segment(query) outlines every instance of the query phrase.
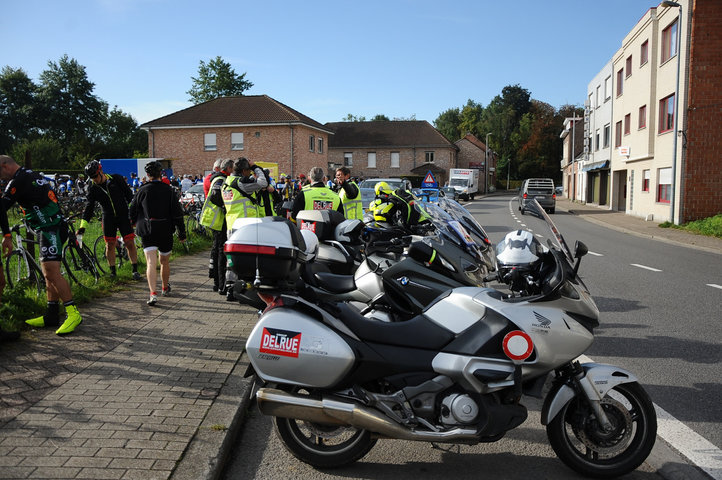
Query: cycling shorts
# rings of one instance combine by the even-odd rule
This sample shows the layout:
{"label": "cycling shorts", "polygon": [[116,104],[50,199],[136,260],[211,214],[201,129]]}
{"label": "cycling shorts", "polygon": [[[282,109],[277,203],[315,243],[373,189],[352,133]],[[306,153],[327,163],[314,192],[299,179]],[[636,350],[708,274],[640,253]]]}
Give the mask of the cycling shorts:
{"label": "cycling shorts", "polygon": [[125,241],[131,241],[136,237],[129,218],[125,217],[109,217],[104,217],[102,221],[103,235],[107,243],[108,240],[115,240],[116,238],[117,231],[120,231],[120,234]]}
{"label": "cycling shorts", "polygon": [[146,252],[157,250],[163,255],[166,255],[171,253],[173,245],[173,237],[172,233],[169,235],[150,235],[141,237],[143,249]]}
{"label": "cycling shorts", "polygon": [[68,230],[67,226],[63,221],[61,223],[55,226],[39,230],[38,230],[40,253],[40,262],[62,261],[62,246],[68,240]]}

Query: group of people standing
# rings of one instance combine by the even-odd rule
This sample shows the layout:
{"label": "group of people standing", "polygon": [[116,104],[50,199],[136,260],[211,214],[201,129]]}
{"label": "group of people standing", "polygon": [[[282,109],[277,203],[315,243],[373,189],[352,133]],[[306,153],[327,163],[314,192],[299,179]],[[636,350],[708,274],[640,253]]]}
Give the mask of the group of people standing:
{"label": "group of people standing", "polygon": [[233,301],[233,295],[229,290],[233,280],[226,270],[226,258],[223,248],[237,218],[252,218],[276,215],[279,211],[278,206],[279,200],[292,203],[287,216],[294,222],[299,211],[330,209],[339,211],[349,218],[363,218],[363,209],[359,187],[350,177],[349,168],[342,167],[336,171],[335,180],[338,193],[327,185],[322,167],[313,167],[308,174],[308,183],[298,190],[291,178],[283,178],[284,182],[274,185],[267,171],[252,163],[247,158],[242,157],[237,159],[219,159],[214,165],[214,171],[205,179],[206,198],[201,215],[201,224],[213,230],[213,244],[210,257],[209,277],[213,279],[213,290]]}

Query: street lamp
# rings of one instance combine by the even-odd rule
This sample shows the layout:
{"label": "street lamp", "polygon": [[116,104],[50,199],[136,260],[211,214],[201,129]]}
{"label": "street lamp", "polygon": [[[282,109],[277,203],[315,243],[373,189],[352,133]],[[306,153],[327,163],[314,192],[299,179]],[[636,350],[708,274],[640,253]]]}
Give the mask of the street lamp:
{"label": "street lamp", "polygon": [[510,168],[511,162],[511,158],[508,158],[508,167],[507,182],[506,189],[508,192],[509,188]]}
{"label": "street lamp", "polygon": [[488,194],[488,182],[489,162],[489,157],[488,153],[489,149],[488,142],[489,142],[488,137],[493,134],[490,132],[486,134],[485,149],[485,166],[484,171],[485,181],[485,185],[484,194]]}
{"label": "street lamp", "polygon": [[677,68],[675,94],[674,129],[673,146],[672,173],[670,188],[670,222],[675,223],[674,213],[675,211],[675,199],[676,171],[678,140],[679,99],[680,70],[681,60],[681,42],[682,20],[682,6],[680,3],[668,0],[664,0],[661,5],[667,7],[679,7],[677,26]]}

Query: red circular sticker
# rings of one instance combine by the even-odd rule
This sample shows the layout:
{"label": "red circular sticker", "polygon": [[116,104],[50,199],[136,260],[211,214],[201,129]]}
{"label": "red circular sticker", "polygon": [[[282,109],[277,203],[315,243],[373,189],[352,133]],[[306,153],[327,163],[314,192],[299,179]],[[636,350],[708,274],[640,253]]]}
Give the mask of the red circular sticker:
{"label": "red circular sticker", "polygon": [[512,361],[522,361],[528,358],[533,351],[534,346],[531,337],[523,331],[514,331],[507,334],[504,338],[502,344],[504,352]]}

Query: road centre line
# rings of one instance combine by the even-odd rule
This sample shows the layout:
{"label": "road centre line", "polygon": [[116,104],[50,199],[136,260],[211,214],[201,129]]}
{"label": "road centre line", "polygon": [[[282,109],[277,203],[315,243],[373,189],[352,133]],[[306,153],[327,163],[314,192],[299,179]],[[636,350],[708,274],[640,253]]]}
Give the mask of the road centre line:
{"label": "road centre line", "polygon": [[[654,407],[657,415],[657,435],[663,439],[693,464],[700,468],[716,480],[722,480],[722,451],[713,444],[678,420],[655,403]],[[592,359],[582,354],[577,360],[583,363],[595,363]]]}
{"label": "road centre line", "polygon": [[638,264],[631,264],[629,265],[633,266],[651,271],[656,272],[661,272],[663,271],[655,268],[642,265]]}
{"label": "road centre line", "polygon": [[714,288],[721,289],[722,291],[722,285],[712,284],[706,284],[706,285]]}
{"label": "road centre line", "polygon": [[590,251],[588,253],[591,255],[600,257],[604,256],[603,254]]}

